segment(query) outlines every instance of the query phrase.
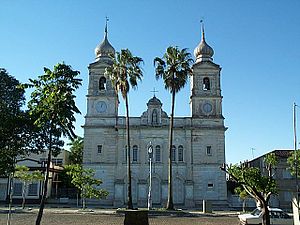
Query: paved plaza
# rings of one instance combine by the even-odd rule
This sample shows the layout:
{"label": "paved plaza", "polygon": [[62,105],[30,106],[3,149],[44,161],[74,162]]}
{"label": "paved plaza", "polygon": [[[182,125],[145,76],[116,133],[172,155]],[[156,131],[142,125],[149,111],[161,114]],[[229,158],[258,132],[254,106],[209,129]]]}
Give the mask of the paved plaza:
{"label": "paved plaza", "polygon": [[[42,225],[52,225],[56,224],[65,225],[82,225],[80,224],[89,225],[122,225],[124,221],[124,214],[117,214],[112,211],[100,212],[88,212],[86,213],[63,209],[49,210],[46,209],[42,221]],[[150,215],[149,218],[149,225],[178,225],[182,224],[187,225],[218,225],[222,224],[231,225],[237,225],[238,221],[237,216],[232,214],[221,214],[216,213],[212,214],[185,214],[187,215],[171,214],[166,216]],[[30,225],[35,223],[37,213],[34,209],[34,211],[29,211],[13,213],[11,223],[13,225]],[[6,225],[7,214],[3,210],[0,214],[0,225]]]}

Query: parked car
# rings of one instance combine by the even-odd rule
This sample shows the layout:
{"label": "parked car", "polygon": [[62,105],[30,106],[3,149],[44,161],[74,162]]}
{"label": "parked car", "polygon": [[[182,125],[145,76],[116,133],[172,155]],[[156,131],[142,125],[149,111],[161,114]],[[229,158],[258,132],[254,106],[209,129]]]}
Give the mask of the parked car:
{"label": "parked car", "polygon": [[[281,210],[282,209],[276,208],[269,208],[270,216],[270,223],[273,225],[291,225],[293,224],[293,220],[291,216]],[[254,210],[249,214],[244,214],[238,215],[238,216],[240,223],[241,224],[245,225],[246,223],[247,225],[250,224],[257,225],[262,224],[262,213],[261,209],[257,208]]]}

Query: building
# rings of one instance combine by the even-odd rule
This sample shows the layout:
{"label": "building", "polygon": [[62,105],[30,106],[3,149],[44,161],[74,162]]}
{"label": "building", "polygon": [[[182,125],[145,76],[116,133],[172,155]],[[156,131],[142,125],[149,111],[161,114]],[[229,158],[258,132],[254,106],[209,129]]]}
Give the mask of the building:
{"label": "building", "polygon": [[[279,207],[285,209],[291,209],[291,204],[292,196],[294,196],[296,189],[296,180],[294,176],[292,176],[289,170],[289,166],[287,162],[287,159],[291,154],[293,150],[274,150],[269,153],[273,153],[277,156],[278,162],[276,167],[273,172],[273,176],[276,182],[278,189],[278,195],[271,198],[270,205],[274,207]],[[250,166],[254,167],[258,167],[264,175],[269,175],[264,161],[266,154],[265,154],[250,161],[249,162]]]}
{"label": "building", "polygon": [[[69,159],[70,151],[66,150],[62,150],[58,155],[54,156],[51,157],[51,162],[52,160],[53,165],[58,166],[68,165],[69,163]],[[30,157],[35,159],[45,164],[46,162],[47,164],[48,152],[49,151],[45,151],[39,154],[31,154]]]}
{"label": "building", "polygon": [[[222,114],[222,100],[220,78],[221,67],[213,62],[213,49],[206,43],[203,28],[201,41],[195,49],[194,53],[196,60],[193,66],[193,75],[190,80],[190,104],[191,116],[174,118],[173,169],[173,195],[175,207],[197,207],[202,205],[203,200],[213,200],[213,205],[222,205],[227,204],[227,194],[225,173],[218,168],[225,162],[225,133],[224,118]],[[96,60],[89,65],[89,81],[87,99],[87,113],[85,117],[84,132],[84,153],[83,162],[85,167],[94,169],[97,177],[103,181],[102,187],[109,192],[109,196],[104,200],[99,200],[98,204],[116,207],[125,206],[127,193],[126,154],[126,136],[125,117],[118,114],[118,96],[113,87],[109,77],[105,76],[105,68],[111,64],[110,54],[114,54],[115,50],[109,42],[106,27],[104,39],[95,49]],[[161,100],[154,96],[148,101],[146,110],[138,117],[130,117],[132,173],[132,183],[133,205],[146,207],[149,183],[149,160],[147,150],[151,141],[154,149],[154,158],[152,178],[152,202],[154,206],[164,206],[167,200],[168,151],[169,116],[164,110]]]}
{"label": "building", "polygon": [[[59,180],[58,175],[63,169],[61,166],[68,163],[69,151],[63,150],[56,157],[52,157],[52,161],[50,165],[50,170],[48,186],[48,192],[47,197],[49,197],[56,194],[57,192]],[[46,169],[46,166],[48,151],[38,154],[31,153],[31,154],[25,157],[19,157],[17,160],[17,165],[27,166],[29,169],[29,171],[33,171],[38,170],[44,173]],[[37,181],[30,183],[26,186],[25,193],[26,201],[29,203],[35,203],[39,202],[42,194],[43,185],[43,181]],[[0,202],[2,201],[4,202],[9,200],[9,195],[10,183],[8,177],[0,177]],[[13,179],[13,193],[12,197],[14,202],[21,202],[22,196],[23,182],[17,179]]]}

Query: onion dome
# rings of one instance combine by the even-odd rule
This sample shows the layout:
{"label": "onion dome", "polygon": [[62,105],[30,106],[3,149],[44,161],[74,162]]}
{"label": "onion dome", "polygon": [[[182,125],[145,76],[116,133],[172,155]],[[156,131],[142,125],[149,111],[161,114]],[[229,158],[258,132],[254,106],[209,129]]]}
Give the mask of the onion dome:
{"label": "onion dome", "polygon": [[213,51],[212,47],[211,47],[206,43],[205,39],[204,26],[202,26],[202,38],[200,44],[195,48],[194,53],[194,54],[196,58],[196,62],[207,61],[212,61],[212,56],[214,55],[214,51]]}
{"label": "onion dome", "polygon": [[154,96],[154,97],[149,100],[147,104],[147,106],[152,105],[158,105],[162,106],[162,104],[160,100]]}
{"label": "onion dome", "polygon": [[107,23],[108,19],[106,19],[105,33],[103,41],[95,48],[96,61],[97,60],[101,57],[108,57],[115,54],[115,50],[111,44],[109,42],[107,36],[108,36],[107,27]]}

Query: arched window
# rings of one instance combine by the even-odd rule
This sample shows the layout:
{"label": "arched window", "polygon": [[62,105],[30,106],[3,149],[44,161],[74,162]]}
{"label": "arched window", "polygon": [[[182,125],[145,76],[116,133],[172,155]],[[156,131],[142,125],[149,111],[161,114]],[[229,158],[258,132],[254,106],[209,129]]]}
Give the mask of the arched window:
{"label": "arched window", "polygon": [[132,160],[133,162],[137,162],[138,160],[138,147],[139,146],[135,145],[133,147],[133,156]]}
{"label": "arched window", "polygon": [[158,124],[158,114],[156,109],[154,109],[152,113],[152,124]]}
{"label": "arched window", "polygon": [[155,148],[155,161],[157,162],[161,162],[161,150],[160,145],[157,145]]}
{"label": "arched window", "polygon": [[176,147],[174,144],[172,147],[172,151],[171,154],[172,152],[171,159],[174,163],[176,160]]}
{"label": "arched window", "polygon": [[106,90],[106,79],[103,75],[99,80],[99,90]]}
{"label": "arched window", "polygon": [[183,146],[181,145],[179,146],[178,147],[178,161],[183,162]]}
{"label": "arched window", "polygon": [[210,90],[210,81],[208,77],[205,77],[203,80],[203,90]]}

